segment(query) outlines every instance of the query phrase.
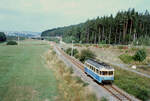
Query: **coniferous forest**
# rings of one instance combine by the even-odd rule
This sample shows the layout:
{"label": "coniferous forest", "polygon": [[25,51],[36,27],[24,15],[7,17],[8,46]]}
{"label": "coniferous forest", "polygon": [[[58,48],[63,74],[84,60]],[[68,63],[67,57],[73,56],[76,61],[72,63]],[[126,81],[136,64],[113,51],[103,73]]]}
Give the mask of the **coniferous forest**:
{"label": "coniferous forest", "polygon": [[150,15],[147,9],[143,14],[136,11],[134,10],[136,9],[130,9],[127,11],[119,11],[115,16],[111,15],[109,16],[97,17],[96,19],[88,20],[84,23],[79,24],[77,25],[73,25],[65,27],[56,28],[52,29],[42,32],[42,37],[47,36],[62,36],[63,40],[66,42],[70,42],[73,40],[77,43],[92,43],[96,44],[100,43],[107,44],[129,44],[142,37],[142,38],[146,38],[150,37]]}

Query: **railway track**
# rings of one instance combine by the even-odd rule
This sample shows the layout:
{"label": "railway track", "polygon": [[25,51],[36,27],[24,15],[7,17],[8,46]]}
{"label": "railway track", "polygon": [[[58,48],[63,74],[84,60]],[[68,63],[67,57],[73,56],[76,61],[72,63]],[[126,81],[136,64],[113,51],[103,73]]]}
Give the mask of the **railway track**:
{"label": "railway track", "polygon": [[[99,85],[108,91],[110,94],[111,92],[111,96],[112,95],[120,101],[132,101],[130,98],[117,89],[112,85]],[[64,56],[68,59],[75,65],[78,67],[84,72],[84,66],[81,62],[74,58],[65,53],[65,52],[56,46],[56,49]]]}

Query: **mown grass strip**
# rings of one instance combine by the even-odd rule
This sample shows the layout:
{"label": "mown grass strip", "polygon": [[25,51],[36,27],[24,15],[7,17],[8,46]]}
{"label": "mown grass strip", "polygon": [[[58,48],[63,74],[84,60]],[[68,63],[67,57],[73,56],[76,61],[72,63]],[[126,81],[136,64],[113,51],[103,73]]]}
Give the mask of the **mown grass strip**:
{"label": "mown grass strip", "polygon": [[50,69],[48,69],[44,63],[44,59],[41,57],[49,48],[49,44],[39,41],[23,41],[25,42],[20,42],[20,46],[12,46],[0,45],[0,101],[54,101],[55,96],[58,96],[58,83],[53,73]]}

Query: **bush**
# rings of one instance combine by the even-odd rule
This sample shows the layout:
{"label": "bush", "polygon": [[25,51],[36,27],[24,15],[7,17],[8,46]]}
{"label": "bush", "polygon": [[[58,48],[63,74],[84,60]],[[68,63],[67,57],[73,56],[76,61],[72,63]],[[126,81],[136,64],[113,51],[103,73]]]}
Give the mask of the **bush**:
{"label": "bush", "polygon": [[118,57],[123,61],[123,62],[128,64],[132,62],[134,60],[133,57],[127,54],[123,54]]}
{"label": "bush", "polygon": [[90,85],[89,84],[85,82],[79,77],[75,77],[75,79],[77,83],[81,83],[83,87]]}
{"label": "bush", "polygon": [[150,37],[148,36],[141,36],[141,37],[134,41],[133,44],[136,45],[144,45],[149,46],[150,44]]}
{"label": "bush", "polygon": [[67,48],[65,52],[69,55],[71,55],[71,53],[72,49],[70,48],[68,48],[68,50]]}
{"label": "bush", "polygon": [[70,73],[71,74],[74,72],[72,68],[70,68],[72,67],[68,68],[68,70]]}
{"label": "bush", "polygon": [[[72,51],[72,48],[68,48],[66,51],[67,54],[71,55]],[[73,56],[75,56],[79,53],[77,49],[73,49]]]}
{"label": "bush", "polygon": [[107,44],[103,45],[103,48],[109,48],[111,46],[109,45],[105,45]]}
{"label": "bush", "polygon": [[47,38],[46,40],[51,41],[55,41],[53,42],[59,43],[60,40],[57,38]]}
{"label": "bush", "polygon": [[101,101],[108,101],[108,99],[104,97],[103,98],[102,96]]}
{"label": "bush", "polygon": [[99,42],[99,44],[106,44],[106,41],[105,40],[101,40],[103,41]]}
{"label": "bush", "polygon": [[82,45],[80,44],[76,44],[73,46],[82,47]]}
{"label": "bush", "polygon": [[92,58],[90,59],[94,59],[96,56],[93,52],[87,49],[84,49],[83,51],[82,49],[79,59],[82,63],[83,62],[87,59]]}
{"label": "bush", "polygon": [[8,40],[7,45],[17,45],[17,42],[15,41],[9,41]]}
{"label": "bush", "polygon": [[128,47],[126,46],[118,46],[118,49],[128,49]]}
{"label": "bush", "polygon": [[141,62],[145,60],[147,55],[145,49],[141,49],[137,51],[133,57],[135,61],[140,61]]}
{"label": "bush", "polygon": [[73,56],[77,55],[79,53],[77,49],[73,49]]}
{"label": "bush", "polygon": [[143,101],[147,101],[149,99],[150,95],[148,90],[144,88],[141,88],[137,87],[137,91],[138,91],[136,95],[136,97],[143,100]]}
{"label": "bush", "polygon": [[80,57],[79,53],[78,55],[77,53],[74,57],[77,59],[81,58]]}
{"label": "bush", "polygon": [[90,44],[86,44],[85,47],[88,47],[86,48],[90,47]]}
{"label": "bush", "polygon": [[4,32],[0,32],[0,42],[2,42],[6,41],[6,34],[5,36]]}

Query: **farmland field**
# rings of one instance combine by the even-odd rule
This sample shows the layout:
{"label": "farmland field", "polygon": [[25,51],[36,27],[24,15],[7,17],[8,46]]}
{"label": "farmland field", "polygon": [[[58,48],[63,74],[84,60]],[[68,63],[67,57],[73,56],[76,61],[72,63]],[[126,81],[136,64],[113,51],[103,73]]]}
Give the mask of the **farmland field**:
{"label": "farmland field", "polygon": [[29,40],[27,41],[22,41],[19,46],[9,46],[2,44],[0,44],[0,101],[50,101],[54,99],[58,94],[57,87],[57,81],[53,73],[50,69],[48,69],[43,57],[42,57],[45,52],[47,52],[50,47],[48,43],[46,42]]}

